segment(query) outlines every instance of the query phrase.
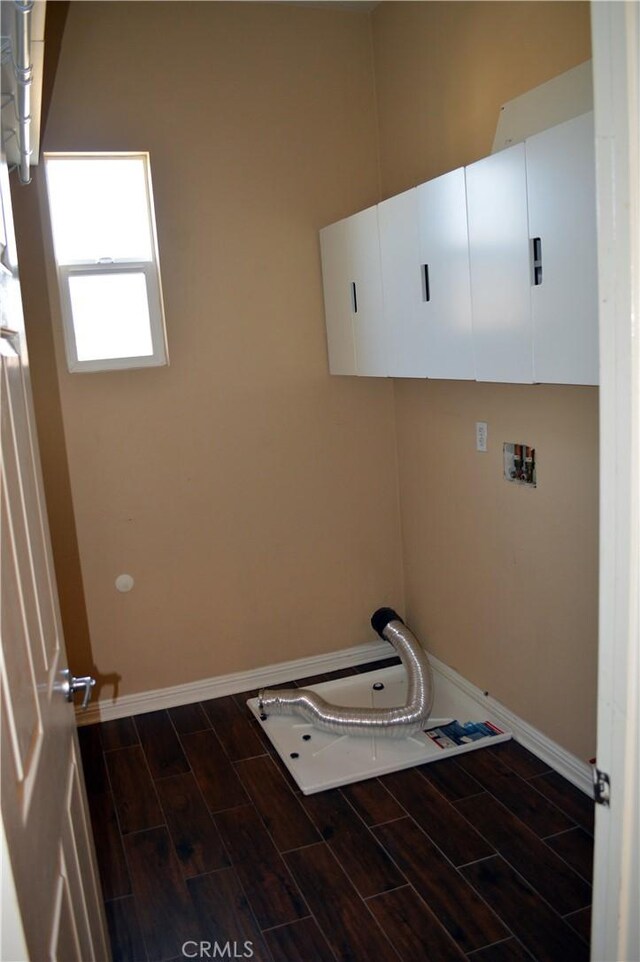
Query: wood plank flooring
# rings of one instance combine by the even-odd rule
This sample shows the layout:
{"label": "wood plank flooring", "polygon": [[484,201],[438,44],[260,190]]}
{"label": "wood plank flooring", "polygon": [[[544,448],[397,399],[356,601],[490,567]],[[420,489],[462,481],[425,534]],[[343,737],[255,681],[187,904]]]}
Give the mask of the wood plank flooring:
{"label": "wood plank flooring", "polygon": [[[298,790],[245,705],[248,693],[81,728],[79,736],[114,962],[174,962],[210,943],[209,957],[251,958],[264,962],[501,962],[588,962],[594,817],[592,802],[515,741],[305,798]],[[342,670],[308,680],[308,684],[346,675]],[[380,661],[351,670],[360,672],[380,667]]]}

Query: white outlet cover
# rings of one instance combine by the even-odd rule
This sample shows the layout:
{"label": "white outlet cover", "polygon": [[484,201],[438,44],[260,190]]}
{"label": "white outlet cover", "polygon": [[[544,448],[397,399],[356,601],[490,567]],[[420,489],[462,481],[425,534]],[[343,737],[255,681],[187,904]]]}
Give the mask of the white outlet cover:
{"label": "white outlet cover", "polygon": [[487,422],[480,422],[476,422],[476,450],[480,452],[487,452],[488,427]]}

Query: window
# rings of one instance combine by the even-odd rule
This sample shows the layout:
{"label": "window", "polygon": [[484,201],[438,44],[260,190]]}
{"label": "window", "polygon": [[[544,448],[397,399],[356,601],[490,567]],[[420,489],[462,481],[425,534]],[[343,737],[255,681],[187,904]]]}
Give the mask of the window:
{"label": "window", "polygon": [[74,154],[45,153],[46,178],[68,367],[71,372],[96,371],[157,366],[168,363],[148,153]]}

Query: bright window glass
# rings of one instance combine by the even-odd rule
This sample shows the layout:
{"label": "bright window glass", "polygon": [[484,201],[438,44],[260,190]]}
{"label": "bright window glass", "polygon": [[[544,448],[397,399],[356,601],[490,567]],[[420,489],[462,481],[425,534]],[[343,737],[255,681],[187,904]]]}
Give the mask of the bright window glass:
{"label": "bright window glass", "polygon": [[132,259],[138,261],[150,261],[152,257],[152,243],[147,196],[145,164],[142,158],[62,158],[48,160],[47,175],[56,259],[60,265],[104,259]]}
{"label": "bright window glass", "polygon": [[74,327],[77,357],[79,361],[84,361],[114,358],[151,356],[153,351],[145,274],[131,272],[122,274],[112,273],[101,275],[77,275],[69,277],[69,288]]}
{"label": "bright window glass", "polygon": [[49,201],[53,246],[57,268],[68,367],[70,371],[100,371],[124,368],[158,366],[167,363],[165,331],[148,154],[45,154],[46,179]]}

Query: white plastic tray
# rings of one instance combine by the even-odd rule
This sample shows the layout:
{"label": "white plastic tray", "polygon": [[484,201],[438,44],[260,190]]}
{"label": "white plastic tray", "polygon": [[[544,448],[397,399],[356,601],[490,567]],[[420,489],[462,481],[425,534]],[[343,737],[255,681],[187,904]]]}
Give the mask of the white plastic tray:
{"label": "white plastic tray", "polygon": [[[511,739],[511,733],[507,732],[451,748],[442,749],[423,733],[401,739],[391,739],[375,735],[337,735],[321,731],[295,715],[270,716],[261,720],[257,698],[251,698],[247,704],[276,749],[283,762],[304,794],[309,794],[461,754]],[[330,703],[354,707],[395,707],[405,704],[406,677],[403,667],[398,665],[310,686],[310,690],[317,692]],[[478,719],[478,705],[459,691],[439,691],[436,680],[434,707],[427,727],[433,728],[451,721],[495,721],[490,714]],[[375,691],[372,686],[379,681],[385,685],[382,691]]]}

